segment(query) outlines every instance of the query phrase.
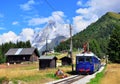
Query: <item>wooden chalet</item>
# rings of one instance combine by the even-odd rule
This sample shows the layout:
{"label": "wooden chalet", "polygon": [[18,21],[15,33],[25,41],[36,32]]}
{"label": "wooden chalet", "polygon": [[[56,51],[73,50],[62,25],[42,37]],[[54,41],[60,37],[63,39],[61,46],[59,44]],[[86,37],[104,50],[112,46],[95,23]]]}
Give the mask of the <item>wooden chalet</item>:
{"label": "wooden chalet", "polygon": [[37,61],[39,57],[39,54],[37,49],[35,48],[11,48],[11,50],[10,48],[6,54],[5,53],[6,58],[6,62],[9,63],[20,63],[26,61],[33,61],[31,62],[36,61]]}
{"label": "wooden chalet", "polygon": [[71,65],[72,62],[70,57],[66,56],[60,59],[62,61],[62,65]]}
{"label": "wooden chalet", "polygon": [[39,69],[52,68],[56,68],[56,63],[57,57],[53,56],[40,56],[39,61]]}

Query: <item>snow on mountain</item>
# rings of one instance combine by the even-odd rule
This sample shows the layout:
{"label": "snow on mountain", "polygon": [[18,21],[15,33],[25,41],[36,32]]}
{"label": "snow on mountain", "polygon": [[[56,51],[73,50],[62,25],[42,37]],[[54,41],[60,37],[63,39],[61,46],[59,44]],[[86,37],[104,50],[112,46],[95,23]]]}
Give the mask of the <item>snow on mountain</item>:
{"label": "snow on mountain", "polygon": [[49,22],[46,27],[42,30],[36,33],[35,34],[33,38],[32,45],[32,46],[36,47],[40,50],[42,50],[43,46],[45,47],[46,44],[46,40],[49,45],[54,39],[58,37],[63,36],[65,37],[65,39],[69,37],[69,25],[67,24],[61,24],[53,21],[49,21]]}

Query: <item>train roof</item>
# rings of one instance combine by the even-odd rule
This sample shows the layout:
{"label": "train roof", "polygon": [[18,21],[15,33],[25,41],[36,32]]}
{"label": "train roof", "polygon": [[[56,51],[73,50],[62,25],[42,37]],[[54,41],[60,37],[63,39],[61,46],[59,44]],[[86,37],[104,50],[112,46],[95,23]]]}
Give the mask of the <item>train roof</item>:
{"label": "train roof", "polygon": [[97,57],[94,53],[90,52],[84,52],[86,53],[81,53],[76,55],[76,57],[83,56],[93,56],[97,58],[99,60],[101,59]]}

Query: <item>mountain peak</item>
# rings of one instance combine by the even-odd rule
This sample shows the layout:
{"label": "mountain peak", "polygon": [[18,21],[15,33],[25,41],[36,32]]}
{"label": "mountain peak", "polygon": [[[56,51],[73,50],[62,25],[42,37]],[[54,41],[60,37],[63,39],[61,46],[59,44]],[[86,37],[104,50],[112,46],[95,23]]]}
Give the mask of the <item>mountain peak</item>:
{"label": "mountain peak", "polygon": [[52,20],[51,19],[48,23],[47,27],[52,28],[54,29],[56,26],[56,22]]}
{"label": "mountain peak", "polygon": [[120,14],[118,13],[112,12],[108,12],[104,15],[115,18],[116,19],[120,19]]}
{"label": "mountain peak", "polygon": [[[56,45],[57,44],[61,42],[59,40],[61,40],[60,36],[61,37],[62,36],[65,38],[61,38],[64,39],[69,38],[69,29],[66,25],[65,27],[65,24],[60,24],[54,21],[55,20],[50,20],[46,26],[47,27],[43,28],[43,30],[38,31],[40,32],[35,33],[33,40],[32,45],[36,47],[40,50],[46,49],[44,47],[46,44],[47,41],[49,45],[50,44],[52,43],[50,42],[52,42],[53,47],[52,45],[51,47],[52,48],[55,46],[55,43]],[[55,40],[53,39],[57,39],[58,41],[53,42],[52,41]],[[55,42],[58,42],[56,43]]]}

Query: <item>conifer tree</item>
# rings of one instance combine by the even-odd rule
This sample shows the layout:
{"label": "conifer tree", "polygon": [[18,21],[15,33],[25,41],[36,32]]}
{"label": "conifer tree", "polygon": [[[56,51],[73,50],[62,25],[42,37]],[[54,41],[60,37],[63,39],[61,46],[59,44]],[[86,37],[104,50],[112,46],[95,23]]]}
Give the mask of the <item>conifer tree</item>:
{"label": "conifer tree", "polygon": [[110,43],[109,41],[108,51],[109,59],[113,62],[115,62],[120,63],[120,26],[116,25],[116,27],[113,31],[110,37]]}

